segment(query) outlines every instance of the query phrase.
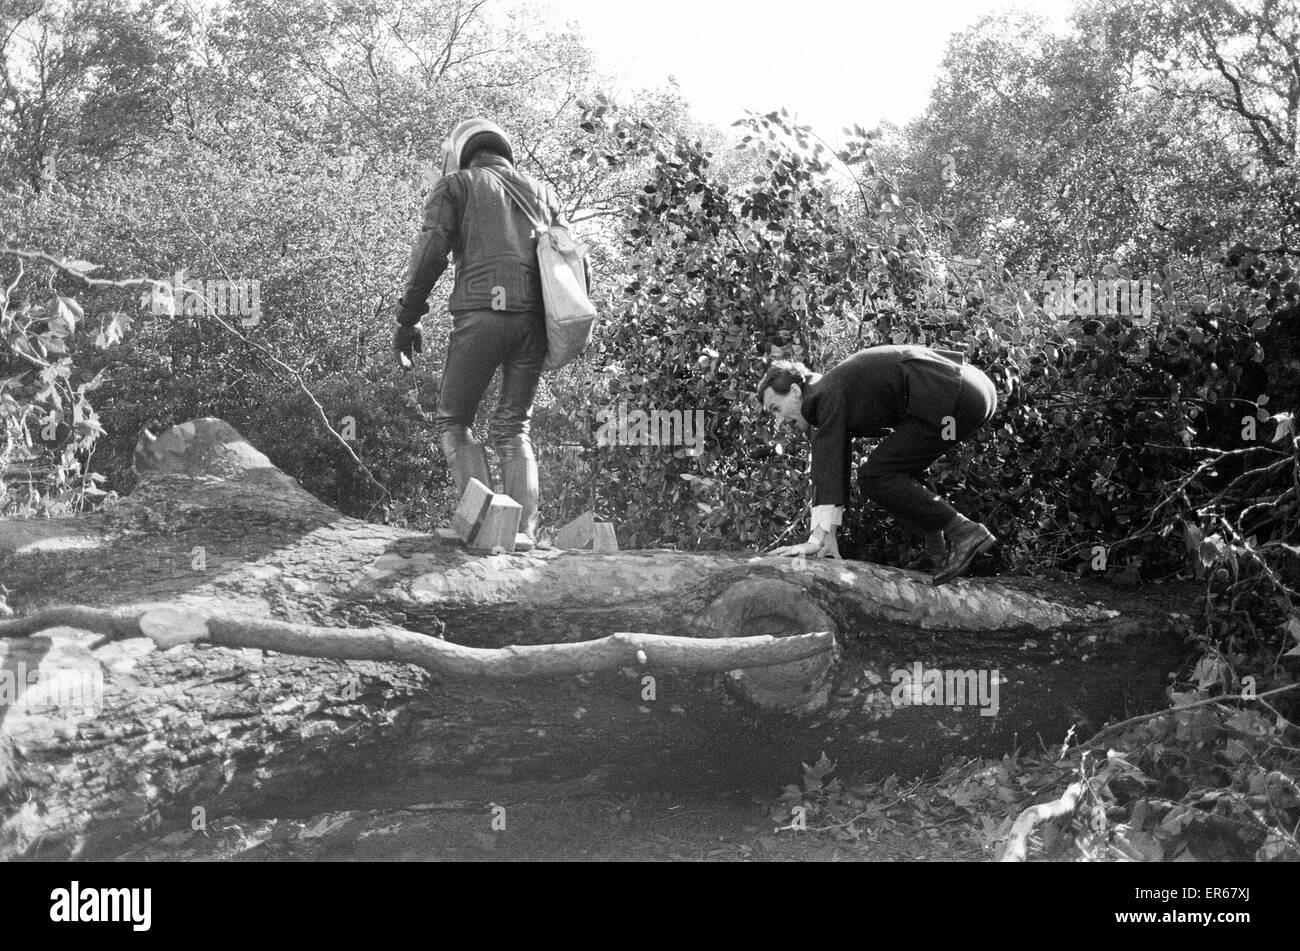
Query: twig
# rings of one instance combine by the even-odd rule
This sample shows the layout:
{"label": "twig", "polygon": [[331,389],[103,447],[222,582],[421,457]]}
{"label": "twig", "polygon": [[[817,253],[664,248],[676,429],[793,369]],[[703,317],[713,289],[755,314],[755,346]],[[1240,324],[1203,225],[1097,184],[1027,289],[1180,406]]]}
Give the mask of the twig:
{"label": "twig", "polygon": [[1075,749],[1087,749],[1093,747],[1101,737],[1123,727],[1159,717],[1202,706],[1234,700],[1252,701],[1287,692],[1300,688],[1300,684],[1292,684],[1249,696],[1239,695],[1226,695],[1209,698],[1146,714],[1135,716],[1103,728],[1090,739]]}
{"label": "twig", "polygon": [[1156,522],[1156,517],[1160,511],[1180,496],[1202,472],[1214,465],[1221,463],[1227,458],[1261,450],[1277,453],[1264,446],[1252,446],[1241,449],[1222,451],[1203,461],[1184,479],[1176,486],[1172,492],[1152,509],[1147,522],[1128,538],[1117,541],[1113,545],[1122,544],[1148,531]]}
{"label": "twig", "polygon": [[1040,824],[1073,813],[1085,788],[1083,781],[1076,781],[1070,785],[1059,799],[1028,808],[1015,820],[1005,845],[1000,861],[1005,862],[1025,862],[1028,836]]}
{"label": "twig", "polygon": [[[90,286],[128,288],[139,286],[153,286],[157,281],[145,278],[116,280],[89,277],[85,272],[74,268],[66,261],[43,252],[28,251],[0,245],[0,254],[19,258],[21,267],[21,259],[42,261],[68,274],[78,278]],[[9,293],[18,285],[16,280]]]}

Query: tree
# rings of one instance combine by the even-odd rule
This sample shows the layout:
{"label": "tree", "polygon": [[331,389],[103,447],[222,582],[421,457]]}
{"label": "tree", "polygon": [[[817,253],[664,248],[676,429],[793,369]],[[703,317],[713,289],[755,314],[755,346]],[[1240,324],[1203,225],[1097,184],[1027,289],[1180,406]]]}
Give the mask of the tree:
{"label": "tree", "polygon": [[54,4],[36,0],[5,0],[0,5],[0,165],[0,184],[9,189],[23,183],[40,192],[57,181],[78,178],[92,169],[138,155],[167,120],[170,97],[183,54],[177,46],[170,0],[131,0],[125,4],[103,0],[65,0]]}
{"label": "tree", "polygon": [[[1164,674],[1183,654],[1180,620],[1145,599],[1095,600],[1094,591],[1012,582],[967,582],[936,588],[922,575],[860,563],[798,563],[737,553],[691,554],[658,551],[472,556],[433,537],[347,518],[310,496],[222,422],[205,418],[141,440],[136,456],[141,481],[134,495],[85,519],[0,522],[0,568],[7,586],[0,627],[0,689],[24,693],[12,671],[43,700],[8,696],[0,707],[0,857],[108,857],[146,830],[190,828],[193,818],[303,802],[363,771],[369,789],[399,778],[416,798],[439,784],[486,780],[504,795],[533,782],[687,789],[768,788],[826,751],[848,773],[935,769],[944,756],[999,749],[1027,734],[1056,740],[1078,721],[1092,724],[1162,702]],[[96,716],[77,720],[54,674],[76,682]]]}

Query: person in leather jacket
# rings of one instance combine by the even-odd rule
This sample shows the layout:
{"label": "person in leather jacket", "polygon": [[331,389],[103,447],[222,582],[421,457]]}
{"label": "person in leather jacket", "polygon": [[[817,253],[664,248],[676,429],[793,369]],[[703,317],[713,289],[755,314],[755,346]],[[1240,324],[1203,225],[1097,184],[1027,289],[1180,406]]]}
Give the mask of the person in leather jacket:
{"label": "person in leather jacket", "polygon": [[449,305],[453,321],[435,417],[436,430],[460,497],[472,477],[492,488],[486,450],[470,433],[478,407],[497,367],[502,369],[501,395],[489,423],[489,436],[500,461],[503,491],[523,507],[516,548],[531,548],[537,530],[538,474],[529,432],[532,407],[547,350],[541,279],[537,263],[535,226],[507,193],[501,179],[507,179],[520,192],[535,199],[537,220],[564,223],[556,193],[514,167],[513,148],[506,133],[496,124],[478,118],[459,123],[444,144],[444,171],[425,202],[423,226],[412,250],[405,290],[399,302],[393,345],[403,369],[409,369],[423,344],[419,320],[428,310],[428,296],[452,256],[456,267]]}

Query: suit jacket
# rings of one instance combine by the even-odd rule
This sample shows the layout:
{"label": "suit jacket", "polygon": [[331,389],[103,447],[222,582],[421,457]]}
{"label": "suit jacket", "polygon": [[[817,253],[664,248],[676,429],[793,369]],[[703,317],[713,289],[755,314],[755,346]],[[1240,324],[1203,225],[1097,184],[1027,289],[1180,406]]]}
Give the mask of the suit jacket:
{"label": "suit jacket", "polygon": [[936,426],[942,426],[944,418],[954,414],[961,383],[962,352],[921,347],[889,345],[869,348],[846,358],[803,391],[802,414],[812,427],[812,473],[815,490],[814,505],[846,505],[849,497],[852,437],[884,435],[886,430],[895,427],[904,416],[912,415]]}

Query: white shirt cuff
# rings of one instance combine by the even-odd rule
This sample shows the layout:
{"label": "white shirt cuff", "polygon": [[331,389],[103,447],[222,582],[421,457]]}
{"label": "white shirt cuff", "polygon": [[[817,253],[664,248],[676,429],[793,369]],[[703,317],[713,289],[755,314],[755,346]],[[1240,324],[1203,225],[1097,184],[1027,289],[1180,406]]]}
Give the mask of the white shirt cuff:
{"label": "white shirt cuff", "polygon": [[841,526],[844,507],[831,505],[816,505],[811,507],[811,530],[815,531],[821,528],[830,533],[834,527]]}

